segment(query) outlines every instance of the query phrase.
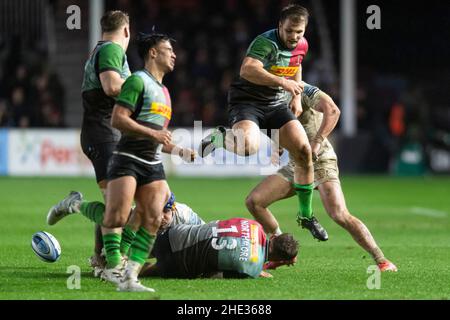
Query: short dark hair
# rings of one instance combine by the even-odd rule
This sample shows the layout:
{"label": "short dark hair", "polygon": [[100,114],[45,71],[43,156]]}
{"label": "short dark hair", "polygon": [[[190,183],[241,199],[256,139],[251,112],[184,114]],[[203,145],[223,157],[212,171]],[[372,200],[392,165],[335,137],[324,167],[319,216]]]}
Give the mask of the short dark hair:
{"label": "short dark hair", "polygon": [[149,49],[154,47],[158,44],[163,41],[169,41],[173,42],[175,40],[171,38],[166,34],[160,33],[155,33],[147,34],[140,32],[137,37],[137,41],[138,53],[141,58],[145,61],[147,57]]}
{"label": "short dark hair", "polygon": [[309,17],[309,13],[307,9],[304,7],[297,4],[290,4],[285,7],[281,10],[279,21],[282,22],[289,18],[290,19],[294,22],[296,23],[300,23],[301,21],[305,21],[307,25],[308,23]]}
{"label": "short dark hair", "polygon": [[298,253],[299,245],[298,241],[294,238],[292,234],[286,233],[282,234],[271,239],[272,245],[272,254],[281,260],[290,260],[296,257]]}
{"label": "short dark hair", "polygon": [[129,18],[128,14],[122,11],[117,10],[115,11],[109,11],[105,13],[102,17],[100,22],[102,30],[103,33],[112,32],[116,31],[123,26],[127,24],[129,24]]}

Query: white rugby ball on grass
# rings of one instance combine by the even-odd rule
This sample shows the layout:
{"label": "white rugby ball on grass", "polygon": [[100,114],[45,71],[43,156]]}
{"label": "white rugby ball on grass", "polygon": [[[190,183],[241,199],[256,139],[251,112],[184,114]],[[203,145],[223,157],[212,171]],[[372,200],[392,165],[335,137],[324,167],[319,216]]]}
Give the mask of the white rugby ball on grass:
{"label": "white rugby ball on grass", "polygon": [[46,262],[51,262],[49,263],[56,262],[60,257],[61,253],[61,249],[60,245],[58,241],[54,236],[49,233],[44,231],[36,232],[32,237],[31,245],[34,253],[42,260]]}

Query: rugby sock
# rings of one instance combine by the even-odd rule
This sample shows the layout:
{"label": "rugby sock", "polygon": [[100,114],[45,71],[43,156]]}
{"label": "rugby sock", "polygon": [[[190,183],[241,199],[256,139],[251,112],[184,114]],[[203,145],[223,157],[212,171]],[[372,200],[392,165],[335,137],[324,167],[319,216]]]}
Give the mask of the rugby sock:
{"label": "rugby sock", "polygon": [[91,202],[83,201],[80,206],[80,213],[89,219],[97,224],[102,225],[105,210],[105,206],[103,203],[99,202]]}
{"label": "rugby sock", "polygon": [[299,209],[298,216],[302,219],[311,219],[313,215],[312,208],[312,202],[313,190],[314,186],[313,183],[304,185],[294,183],[294,188],[298,197],[299,201]]}
{"label": "rugby sock", "polygon": [[219,129],[214,129],[214,131],[212,134],[211,140],[213,144],[216,148],[223,148],[225,143],[225,141],[224,132],[223,132]]}
{"label": "rugby sock", "polygon": [[120,252],[124,255],[128,255],[129,250],[136,236],[136,232],[132,230],[131,226],[126,225],[123,230],[122,235],[122,237],[120,245]]}
{"label": "rugby sock", "polygon": [[129,260],[136,262],[142,265],[145,263],[152,248],[156,237],[155,235],[151,235],[145,228],[141,227],[136,234],[136,236],[131,246]]}
{"label": "rugby sock", "polygon": [[120,264],[121,260],[120,246],[121,240],[121,235],[117,233],[109,233],[103,235],[103,240],[106,253],[106,259],[107,263],[106,268],[110,269],[115,267]]}

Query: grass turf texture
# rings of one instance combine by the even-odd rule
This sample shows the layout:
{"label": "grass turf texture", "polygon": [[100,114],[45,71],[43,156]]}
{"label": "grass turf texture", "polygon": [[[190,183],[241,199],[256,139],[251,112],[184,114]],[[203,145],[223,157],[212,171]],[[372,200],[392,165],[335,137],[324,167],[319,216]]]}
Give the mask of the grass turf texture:
{"label": "grass turf texture", "polygon": [[[54,226],[47,226],[45,220],[48,209],[65,196],[71,190],[80,190],[89,201],[102,199],[93,179],[75,178],[0,178],[0,244],[0,299],[249,299],[450,299],[450,178],[343,177],[342,182],[349,210],[367,225],[384,252],[400,268],[397,274],[382,274],[380,290],[369,290],[366,285],[369,275],[366,268],[374,263],[369,255],[359,248],[350,236],[327,216],[315,191],[313,206],[319,220],[329,232],[330,240],[324,244],[313,240],[309,232],[296,226],[295,217],[297,202],[296,197],[274,204],[271,208],[279,220],[283,231],[293,232],[301,244],[299,262],[293,267],[283,267],[272,272],[274,279],[227,280],[209,279],[184,280],[174,279],[144,279],[142,283],[156,289],[157,293],[118,293],[112,284],[104,283],[92,276],[87,261],[93,250],[93,224],[80,215],[69,216]],[[260,179],[206,179],[170,178],[169,182],[179,201],[187,203],[206,220],[223,219],[234,217],[250,217],[244,205],[244,197]],[[41,230],[49,231],[58,239],[62,248],[62,256],[58,262],[51,264],[40,261],[32,252],[30,244],[32,234]],[[81,269],[81,290],[67,290],[67,267],[77,264]]]}

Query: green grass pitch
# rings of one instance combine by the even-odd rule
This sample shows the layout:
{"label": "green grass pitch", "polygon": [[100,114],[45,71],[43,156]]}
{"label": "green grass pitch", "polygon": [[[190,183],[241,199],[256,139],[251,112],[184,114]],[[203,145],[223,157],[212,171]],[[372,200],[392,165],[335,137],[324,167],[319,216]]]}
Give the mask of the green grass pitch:
{"label": "green grass pitch", "polygon": [[[182,280],[174,279],[144,279],[143,283],[156,289],[156,293],[117,293],[113,285],[101,282],[91,275],[87,260],[93,249],[93,225],[82,216],[74,215],[51,227],[47,226],[45,220],[49,207],[61,199],[71,190],[80,190],[89,201],[102,199],[92,178],[0,178],[0,299],[259,299],[450,299],[450,177],[411,178],[364,177],[343,177],[342,182],[349,210],[367,225],[384,252],[400,269],[397,274],[382,274],[379,289],[367,289],[368,267],[373,264],[371,258],[354,242],[350,236],[327,216],[316,192],[313,205],[317,216],[329,233],[330,239],[325,244],[314,241],[308,232],[297,227],[295,222],[296,198],[285,200],[272,206],[272,210],[279,220],[283,231],[293,232],[301,244],[299,261],[294,267],[283,267],[272,272],[274,279],[227,280],[211,279]],[[187,203],[206,220],[223,219],[240,216],[251,217],[244,207],[244,197],[260,179],[200,179],[172,177],[168,180],[179,201]],[[58,239],[62,248],[62,256],[58,262],[51,264],[40,261],[32,252],[30,244],[32,234],[41,230],[49,231]],[[81,268],[81,289],[72,291],[67,288],[67,268],[74,264]]]}

